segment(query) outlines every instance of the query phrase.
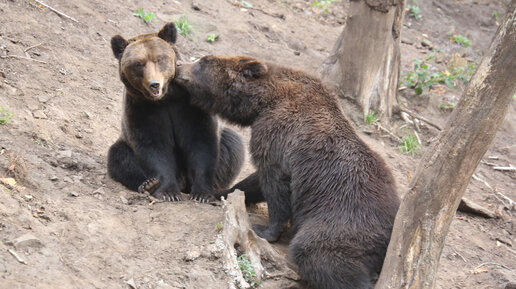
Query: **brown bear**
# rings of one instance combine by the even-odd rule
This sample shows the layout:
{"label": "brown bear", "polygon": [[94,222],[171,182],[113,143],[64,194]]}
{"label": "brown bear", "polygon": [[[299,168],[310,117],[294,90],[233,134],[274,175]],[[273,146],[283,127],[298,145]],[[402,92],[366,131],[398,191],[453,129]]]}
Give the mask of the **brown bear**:
{"label": "brown bear", "polygon": [[170,201],[181,201],[181,192],[189,193],[191,199],[203,202],[214,200],[214,191],[226,188],[230,185],[241,169],[244,158],[244,147],[241,137],[230,129],[219,127],[216,117],[201,109],[190,104],[190,95],[183,89],[171,82],[176,72],[177,53],[174,46],[177,35],[175,23],[168,23],[157,33],[143,34],[127,40],[118,35],[111,39],[112,50],[119,63],[119,71],[120,77],[125,86],[121,136],[109,149],[107,166],[110,177],[132,190],[151,193],[155,197]]}
{"label": "brown bear", "polygon": [[260,200],[262,192],[268,206],[269,224],[265,229],[255,228],[256,233],[270,241],[276,241],[289,221],[295,234],[289,246],[290,256],[298,268],[298,274],[312,286],[319,289],[351,289],[372,288],[372,280],[381,269],[390,237],[399,202],[393,177],[383,160],[362,141],[344,115],[336,97],[329,93],[319,79],[302,72],[244,56],[235,57],[205,56],[195,63],[188,63],[181,66],[174,81],[185,87],[192,96],[192,104],[217,114],[231,122],[251,127],[250,151],[257,171],[235,187],[249,189],[254,200]]}

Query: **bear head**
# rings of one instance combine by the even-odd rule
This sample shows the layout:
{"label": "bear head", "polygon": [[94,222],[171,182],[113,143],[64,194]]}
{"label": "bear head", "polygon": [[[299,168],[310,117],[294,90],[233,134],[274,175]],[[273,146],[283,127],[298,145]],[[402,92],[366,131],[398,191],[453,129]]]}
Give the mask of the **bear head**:
{"label": "bear head", "polygon": [[121,79],[129,93],[134,96],[143,96],[146,100],[155,101],[162,99],[167,91],[169,82],[175,77],[176,72],[177,54],[174,46],[177,36],[177,31],[174,23],[168,23],[157,33],[151,33],[139,35],[126,40],[126,39],[119,35],[112,37],[111,41],[111,45],[114,55],[119,61],[119,71]]}
{"label": "bear head", "polygon": [[267,63],[254,58],[245,56],[229,57],[210,55],[203,57],[194,63],[183,63],[178,69],[175,82],[186,89],[191,94],[191,103],[207,111],[215,113],[233,123],[245,126],[251,125],[265,107],[270,106],[273,101],[273,96],[267,92],[272,83],[269,76]]}

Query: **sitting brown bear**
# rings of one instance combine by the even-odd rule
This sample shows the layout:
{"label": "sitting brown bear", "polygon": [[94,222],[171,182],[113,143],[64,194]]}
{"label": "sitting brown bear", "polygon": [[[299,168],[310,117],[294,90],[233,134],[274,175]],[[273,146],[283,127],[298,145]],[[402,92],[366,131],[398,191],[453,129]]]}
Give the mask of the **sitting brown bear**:
{"label": "sitting brown bear", "polygon": [[159,32],[140,35],[127,40],[118,34],[111,39],[112,50],[119,63],[120,77],[125,86],[121,135],[117,142],[110,147],[108,154],[108,174],[114,179],[132,190],[150,193],[158,198],[170,201],[182,200],[180,192],[190,193],[190,199],[204,202],[214,200],[214,191],[227,188],[238,174],[244,161],[244,148],[242,140],[238,134],[227,128],[220,127],[215,116],[190,104],[190,95],[183,89],[171,82],[176,73],[177,53],[174,46],[177,34],[175,23],[168,23]]}
{"label": "sitting brown bear", "polygon": [[184,64],[180,67],[175,81],[186,88],[192,96],[192,104],[217,114],[233,123],[251,127],[250,151],[257,171],[236,186],[251,191],[252,198],[259,200],[262,191],[268,206],[269,224],[264,230],[254,229],[258,234],[270,241],[276,241],[289,221],[295,233],[290,245],[290,256],[297,265],[300,276],[317,289],[351,289],[372,288],[372,279],[381,269],[399,204],[393,177],[383,160],[360,139],[351,124],[344,116],[337,99],[329,93],[320,80],[305,73],[248,57],[232,57],[206,56],[193,64]]}

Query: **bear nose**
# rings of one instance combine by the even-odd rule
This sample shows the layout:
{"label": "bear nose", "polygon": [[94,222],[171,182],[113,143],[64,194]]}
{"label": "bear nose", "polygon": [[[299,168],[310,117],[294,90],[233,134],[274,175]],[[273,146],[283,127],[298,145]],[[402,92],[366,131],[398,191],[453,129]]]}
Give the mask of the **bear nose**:
{"label": "bear nose", "polygon": [[149,84],[150,89],[153,90],[158,90],[160,86],[160,82],[158,81],[151,81]]}

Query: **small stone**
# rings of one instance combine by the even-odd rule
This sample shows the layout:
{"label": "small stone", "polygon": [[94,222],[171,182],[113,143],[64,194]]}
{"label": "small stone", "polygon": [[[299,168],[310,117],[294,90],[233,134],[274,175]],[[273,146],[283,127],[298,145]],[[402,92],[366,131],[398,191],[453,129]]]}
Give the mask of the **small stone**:
{"label": "small stone", "polygon": [[133,279],[131,277],[131,279],[126,281],[126,284],[130,286],[131,288],[136,289],[137,289],[137,287]]}
{"label": "small stone", "polygon": [[70,150],[62,150],[64,151],[59,151],[58,155],[56,156],[59,158],[71,158],[72,156],[72,151]]}
{"label": "small stone", "polygon": [[77,192],[73,191],[68,194],[72,197],[78,197],[79,195]]}
{"label": "small stone", "polygon": [[302,53],[300,51],[294,51],[294,55],[298,56]]}
{"label": "small stone", "polygon": [[122,203],[127,205],[128,204],[128,200],[123,196],[120,196],[120,200]]}
{"label": "small stone", "polygon": [[81,133],[77,133],[75,136],[76,138],[81,139],[83,138],[83,135]]}
{"label": "small stone", "polygon": [[199,3],[193,2],[191,3],[191,7],[193,10],[200,11],[201,9],[198,4]]}
{"label": "small stone", "polygon": [[36,110],[32,112],[34,118],[39,119],[46,119],[48,118],[46,114],[42,111],[44,110]]}
{"label": "small stone", "polygon": [[430,40],[426,39],[424,39],[421,41],[421,45],[424,47],[426,47],[431,50],[432,48],[433,50],[433,44]]}
{"label": "small stone", "polygon": [[12,242],[15,247],[18,248],[23,248],[27,247],[38,248],[43,247],[43,244],[38,238],[31,234],[25,234],[17,238]]}
{"label": "small stone", "polygon": [[58,180],[58,177],[56,176],[51,176],[49,179],[54,182]]}
{"label": "small stone", "polygon": [[50,100],[50,96],[49,96],[45,94],[44,95],[40,95],[39,94],[38,99],[41,103],[45,103],[49,101],[47,100]]}
{"label": "small stone", "polygon": [[184,258],[185,261],[193,261],[198,258],[199,258],[201,254],[200,251],[196,250],[197,249],[193,249],[187,252],[185,257]]}

